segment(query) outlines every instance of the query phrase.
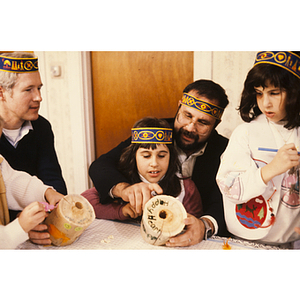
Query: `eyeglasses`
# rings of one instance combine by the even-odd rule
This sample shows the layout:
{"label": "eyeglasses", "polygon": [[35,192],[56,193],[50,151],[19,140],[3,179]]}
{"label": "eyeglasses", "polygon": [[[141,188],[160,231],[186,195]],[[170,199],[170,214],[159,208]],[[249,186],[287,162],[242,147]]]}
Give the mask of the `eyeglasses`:
{"label": "eyeglasses", "polygon": [[193,120],[193,116],[184,111],[177,113],[177,120],[180,125],[185,126],[186,126],[192,123],[199,134],[203,135],[209,131],[211,125],[210,123],[206,123],[200,120],[194,121]]}

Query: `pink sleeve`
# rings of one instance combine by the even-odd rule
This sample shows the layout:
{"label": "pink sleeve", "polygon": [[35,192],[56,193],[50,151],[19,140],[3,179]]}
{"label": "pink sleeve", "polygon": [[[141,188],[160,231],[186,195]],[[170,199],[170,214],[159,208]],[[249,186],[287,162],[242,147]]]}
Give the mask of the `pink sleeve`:
{"label": "pink sleeve", "polygon": [[183,204],[187,212],[188,213],[193,215],[198,218],[202,216],[203,212],[202,202],[200,194],[196,186],[193,181],[189,178],[183,180],[185,191],[185,195],[183,200]]}
{"label": "pink sleeve", "polygon": [[101,204],[99,200],[99,194],[95,188],[95,187],[92,188],[87,190],[81,194],[84,197],[90,202],[93,207],[95,212],[96,218],[102,219],[113,220],[122,220],[120,221],[131,219],[129,218],[124,216],[122,212],[122,207],[125,205],[118,203]]}

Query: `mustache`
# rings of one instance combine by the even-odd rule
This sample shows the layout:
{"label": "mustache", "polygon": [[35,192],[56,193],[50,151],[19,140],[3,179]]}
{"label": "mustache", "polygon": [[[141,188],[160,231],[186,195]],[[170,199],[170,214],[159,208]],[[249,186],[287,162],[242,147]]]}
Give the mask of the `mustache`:
{"label": "mustache", "polygon": [[188,131],[182,128],[179,130],[180,133],[185,135],[186,136],[190,138],[197,139],[198,139],[198,135],[196,133]]}

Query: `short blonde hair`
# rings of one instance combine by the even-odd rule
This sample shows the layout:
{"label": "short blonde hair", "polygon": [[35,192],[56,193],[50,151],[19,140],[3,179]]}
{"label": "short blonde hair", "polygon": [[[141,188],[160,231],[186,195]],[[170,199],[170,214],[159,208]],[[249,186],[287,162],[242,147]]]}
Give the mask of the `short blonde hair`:
{"label": "short blonde hair", "polygon": [[[0,69],[0,86],[6,90],[10,92],[16,83],[19,75],[19,73],[9,72],[1,71]],[[36,57],[34,54],[26,52],[13,52],[9,53],[1,53],[0,55],[7,56],[7,57],[24,58],[32,58]]]}

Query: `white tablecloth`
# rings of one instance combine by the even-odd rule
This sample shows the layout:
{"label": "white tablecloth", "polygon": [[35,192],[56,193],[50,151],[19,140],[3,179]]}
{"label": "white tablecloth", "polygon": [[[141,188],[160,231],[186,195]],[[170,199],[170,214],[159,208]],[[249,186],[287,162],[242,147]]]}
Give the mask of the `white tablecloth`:
{"label": "white tablecloth", "polygon": [[[70,245],[61,247],[51,246],[42,246],[33,244],[29,240],[18,246],[18,249],[31,249],[54,250],[82,250],[86,249],[90,250],[94,249],[104,250],[172,250],[176,249],[181,250],[222,250],[223,243],[227,240],[226,238],[216,237],[211,238],[196,245],[187,247],[180,247],[172,248],[164,246],[157,246],[151,245],[144,241],[140,233],[140,225],[99,219],[95,219],[92,223],[83,233],[79,238],[79,239]],[[232,250],[267,249],[277,249],[279,248],[233,239],[229,239],[229,244]]]}

